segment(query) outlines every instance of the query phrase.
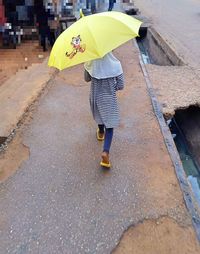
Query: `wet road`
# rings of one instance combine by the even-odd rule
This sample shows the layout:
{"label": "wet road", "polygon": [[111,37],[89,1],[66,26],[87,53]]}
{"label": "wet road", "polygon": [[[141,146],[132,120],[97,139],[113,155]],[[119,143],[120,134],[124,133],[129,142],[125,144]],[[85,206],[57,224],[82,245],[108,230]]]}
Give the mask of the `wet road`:
{"label": "wet road", "polygon": [[[33,114],[33,119],[28,126],[22,127],[21,133],[24,145],[30,148],[30,158],[23,163],[16,173],[0,186],[0,254],[28,254],[45,254],[70,254],[89,253],[108,254],[115,248],[124,232],[131,226],[148,219],[157,219],[165,216],[174,220],[181,232],[187,228],[194,233],[170,159],[152,109],[138,61],[138,53],[130,42],[119,49],[116,54],[122,62],[126,79],[125,90],[119,94],[119,99],[122,119],[120,127],[115,130],[115,135],[111,153],[111,158],[113,166],[110,171],[103,171],[99,166],[101,150],[101,144],[97,142],[95,136],[96,126],[91,116],[88,98],[90,86],[82,81],[83,75],[82,65],[60,73],[55,79],[47,94],[41,98]],[[160,235],[155,236],[155,241],[159,241]]]}
{"label": "wet road", "polygon": [[167,0],[163,1],[157,0],[135,0],[134,2],[137,7],[142,11],[142,14],[150,18],[154,26],[159,33],[166,39],[168,44],[172,46],[176,51],[184,60],[184,62],[188,64],[193,67],[200,67],[200,52],[199,48],[200,42],[200,31],[199,27],[200,21],[200,0]]}

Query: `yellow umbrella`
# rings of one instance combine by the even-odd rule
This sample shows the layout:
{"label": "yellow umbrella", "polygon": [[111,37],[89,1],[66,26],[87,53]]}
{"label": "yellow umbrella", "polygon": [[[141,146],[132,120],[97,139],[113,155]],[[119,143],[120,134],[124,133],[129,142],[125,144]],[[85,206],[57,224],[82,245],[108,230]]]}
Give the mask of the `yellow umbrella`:
{"label": "yellow umbrella", "polygon": [[48,65],[58,68],[60,70],[91,60],[103,57],[107,53],[111,51],[127,41],[137,36],[138,36],[138,32],[142,22],[134,18],[120,12],[113,12],[104,12],[83,17],[76,22],[64,31],[57,39],[52,49],[49,60]]}

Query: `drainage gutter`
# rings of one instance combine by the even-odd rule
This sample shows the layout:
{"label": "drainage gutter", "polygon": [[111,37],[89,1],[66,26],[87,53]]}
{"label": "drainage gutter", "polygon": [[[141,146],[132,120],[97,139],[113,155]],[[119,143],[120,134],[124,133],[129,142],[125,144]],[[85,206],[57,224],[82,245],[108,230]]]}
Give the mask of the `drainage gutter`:
{"label": "drainage gutter", "polygon": [[182,66],[186,64],[185,63],[181,56],[176,53],[175,51],[162,37],[153,27],[148,28],[148,29],[151,35],[151,37],[155,44],[159,46],[159,47],[164,53],[168,58],[172,65],[178,66]]}
{"label": "drainage gutter", "polygon": [[169,153],[171,159],[174,166],[175,170],[183,195],[186,206],[192,218],[192,222],[194,227],[196,231],[197,237],[200,243],[200,213],[199,209],[187,180],[186,175],[181,162],[180,158],[170,131],[169,128],[164,119],[161,106],[157,99],[151,82],[147,71],[144,63],[138,46],[136,42],[136,40],[134,40],[134,45],[138,50],[140,64],[145,80],[150,97],[153,108],[159,124],[161,132],[162,132],[164,138],[165,144]]}

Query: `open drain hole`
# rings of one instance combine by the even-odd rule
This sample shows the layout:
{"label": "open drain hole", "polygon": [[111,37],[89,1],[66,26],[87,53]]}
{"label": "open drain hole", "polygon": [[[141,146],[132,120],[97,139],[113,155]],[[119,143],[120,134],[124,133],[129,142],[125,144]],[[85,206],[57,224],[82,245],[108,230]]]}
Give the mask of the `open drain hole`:
{"label": "open drain hole", "polygon": [[174,116],[171,120],[167,120],[170,129],[182,163],[185,172],[187,177],[187,179],[190,184],[196,200],[200,208],[200,108],[197,106],[190,106],[189,108],[176,111]]}

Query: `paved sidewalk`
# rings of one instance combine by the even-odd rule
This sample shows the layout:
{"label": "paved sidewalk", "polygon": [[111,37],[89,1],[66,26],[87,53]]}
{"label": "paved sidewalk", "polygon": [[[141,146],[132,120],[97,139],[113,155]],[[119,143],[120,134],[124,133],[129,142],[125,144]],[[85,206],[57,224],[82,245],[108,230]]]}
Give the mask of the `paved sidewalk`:
{"label": "paved sidewalk", "polygon": [[[91,116],[88,99],[89,95],[89,85],[83,81],[83,69],[82,65],[60,72],[53,82],[52,86],[46,95],[41,98],[32,116],[33,120],[29,124],[19,130],[24,146],[29,148],[30,158],[19,166],[17,172],[0,186],[0,253],[60,254],[95,253],[109,254],[115,249],[116,253],[147,253],[162,254],[169,253],[196,254],[200,252],[190,217],[187,212],[175,173],[156,119],[153,111],[143,75],[141,71],[137,49],[129,42],[115,51],[116,56],[122,61],[126,82],[124,91],[119,94],[119,99],[121,114],[121,126],[115,130],[111,156],[113,166],[110,171],[103,171],[99,166],[102,145],[95,138],[96,126]],[[150,253],[148,246],[153,247]]]}

